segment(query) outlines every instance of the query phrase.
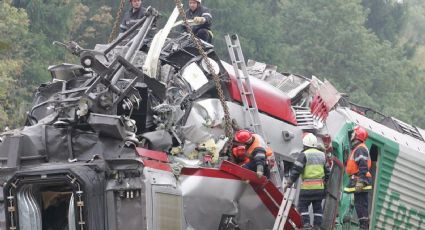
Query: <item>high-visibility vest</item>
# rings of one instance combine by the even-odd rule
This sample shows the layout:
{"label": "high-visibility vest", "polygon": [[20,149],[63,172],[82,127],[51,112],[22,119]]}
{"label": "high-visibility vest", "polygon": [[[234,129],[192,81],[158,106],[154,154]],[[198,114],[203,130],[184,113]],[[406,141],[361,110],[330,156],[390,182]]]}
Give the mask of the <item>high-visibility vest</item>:
{"label": "high-visibility vest", "polygon": [[317,149],[311,148],[304,151],[306,158],[306,164],[302,176],[302,182],[301,189],[308,190],[313,190],[324,189],[324,182],[325,172],[324,168],[326,163],[326,158],[324,153]]}
{"label": "high-visibility vest", "polygon": [[368,171],[365,177],[367,177],[371,178],[372,176],[370,173],[370,171],[372,163],[370,157],[369,151],[367,147],[364,143],[361,143],[352,150],[350,155],[347,161],[346,171],[349,176],[353,175],[357,175],[359,172],[359,168],[355,158],[354,157],[355,153],[358,148],[363,147],[365,150],[366,148],[367,155],[368,161],[367,159]]}
{"label": "high-visibility vest", "polygon": [[247,152],[248,157],[252,157],[251,156],[256,148],[261,148],[265,149],[266,153],[266,157],[268,157],[272,156],[273,151],[272,150],[267,144],[263,138],[259,135],[257,134],[253,134],[254,140],[253,142],[248,149]]}

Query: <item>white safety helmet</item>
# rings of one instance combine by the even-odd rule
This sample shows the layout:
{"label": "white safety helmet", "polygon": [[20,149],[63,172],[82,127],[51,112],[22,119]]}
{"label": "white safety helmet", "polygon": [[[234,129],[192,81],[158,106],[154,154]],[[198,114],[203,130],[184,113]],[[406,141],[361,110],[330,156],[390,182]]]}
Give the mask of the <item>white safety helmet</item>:
{"label": "white safety helmet", "polygon": [[312,147],[314,148],[318,146],[318,143],[317,138],[314,134],[310,133],[306,133],[308,134],[304,135],[303,140],[303,145],[307,147]]}
{"label": "white safety helmet", "polygon": [[202,0],[194,0],[201,4],[202,2]]}

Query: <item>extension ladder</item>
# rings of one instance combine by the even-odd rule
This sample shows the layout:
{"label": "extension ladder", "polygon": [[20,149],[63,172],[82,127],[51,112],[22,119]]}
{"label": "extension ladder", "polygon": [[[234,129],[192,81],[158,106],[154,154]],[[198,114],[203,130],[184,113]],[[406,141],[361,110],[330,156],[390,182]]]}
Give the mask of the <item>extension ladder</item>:
{"label": "extension ladder", "polygon": [[[279,211],[274,224],[273,229],[274,230],[283,230],[287,222],[289,214],[289,212],[292,206],[292,204],[295,198],[296,190],[295,188],[291,186],[292,187],[288,188],[284,195],[282,202],[280,206]],[[292,227],[295,229],[294,225]]]}
{"label": "extension ladder", "polygon": [[[245,113],[248,119],[246,119],[250,128],[256,133],[260,135],[267,141],[263,131],[259,116],[258,108],[256,102],[250,80],[245,63],[244,57],[241,48],[238,36],[235,34],[230,36],[226,34],[225,38],[227,46],[233,67],[236,75],[237,83]],[[239,69],[242,70],[242,74],[240,73]],[[245,82],[245,87],[244,85],[243,81]]]}
{"label": "extension ladder", "polygon": [[[256,133],[262,136],[266,143],[269,144],[267,137],[264,132],[261,123],[258,109],[256,101],[254,96],[254,92],[251,85],[250,79],[245,62],[241,47],[238,36],[235,34],[231,35],[226,35],[225,38],[228,50],[234,70],[237,82],[238,87],[246,117],[245,121],[246,121],[251,129]],[[277,168],[276,163],[271,170],[270,174],[270,178],[277,188],[281,188],[281,180],[278,168]],[[273,154],[270,159],[275,162],[275,158]],[[241,69],[242,75],[240,72]]]}

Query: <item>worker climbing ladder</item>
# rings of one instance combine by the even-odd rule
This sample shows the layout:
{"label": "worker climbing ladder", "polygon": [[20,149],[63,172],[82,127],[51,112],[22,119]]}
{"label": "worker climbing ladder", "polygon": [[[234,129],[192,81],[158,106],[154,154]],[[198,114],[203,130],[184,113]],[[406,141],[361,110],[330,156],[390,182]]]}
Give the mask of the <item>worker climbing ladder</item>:
{"label": "worker climbing ladder", "polygon": [[[291,188],[288,188],[284,195],[280,208],[273,227],[273,230],[283,230],[287,222],[290,210],[292,206],[292,204],[295,198],[296,190],[294,187],[289,187]],[[290,224],[291,226],[291,223],[287,223]],[[294,228],[294,226],[291,227]]]}
{"label": "worker climbing ladder", "polygon": [[[250,78],[248,73],[238,36],[235,34],[231,35],[226,35],[225,38],[228,50],[234,70],[237,82],[238,87],[246,117],[245,116],[246,125],[252,129],[256,133],[262,136],[267,143],[269,144],[267,137],[263,130],[260,119],[257,105],[252,87],[250,82]],[[279,171],[275,163],[270,172],[270,178],[277,188],[281,188],[281,181]],[[275,162],[275,158],[273,154],[271,157],[271,161]],[[241,75],[240,69],[243,73]]]}

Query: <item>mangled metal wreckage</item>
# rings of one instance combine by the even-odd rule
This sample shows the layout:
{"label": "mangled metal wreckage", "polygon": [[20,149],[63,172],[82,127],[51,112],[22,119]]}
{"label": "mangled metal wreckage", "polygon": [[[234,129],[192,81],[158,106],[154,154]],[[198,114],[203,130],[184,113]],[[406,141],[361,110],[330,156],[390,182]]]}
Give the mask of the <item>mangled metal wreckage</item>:
{"label": "mangled metal wreckage", "polygon": [[[149,8],[149,14],[112,44],[96,46],[94,50],[83,49],[73,42],[64,46],[80,58],[81,65],[65,64],[49,67],[53,80],[38,87],[25,127],[1,134],[0,153],[0,197],[0,229],[272,229],[283,197],[279,187],[265,178],[257,178],[254,173],[228,161],[225,151],[227,139],[224,130],[224,111],[211,72],[206,66],[206,62],[188,34],[180,34],[172,38],[166,38],[177,17],[175,10],[165,28],[158,32],[149,46],[143,42],[156,16],[155,10]],[[274,73],[271,84],[256,78],[251,78],[262,123],[269,141],[275,155],[277,166],[283,175],[284,162],[292,162],[295,154],[302,149],[301,137],[303,130],[315,127],[320,119],[315,119],[305,111],[311,81],[299,76]],[[230,115],[241,126],[245,125],[246,119],[232,66],[220,61],[211,44],[201,43],[214,70],[218,76]],[[300,225],[299,214],[292,208],[285,228],[290,229]],[[259,67],[255,63],[250,69],[253,76]],[[263,67],[259,78],[266,78],[267,72]]]}

